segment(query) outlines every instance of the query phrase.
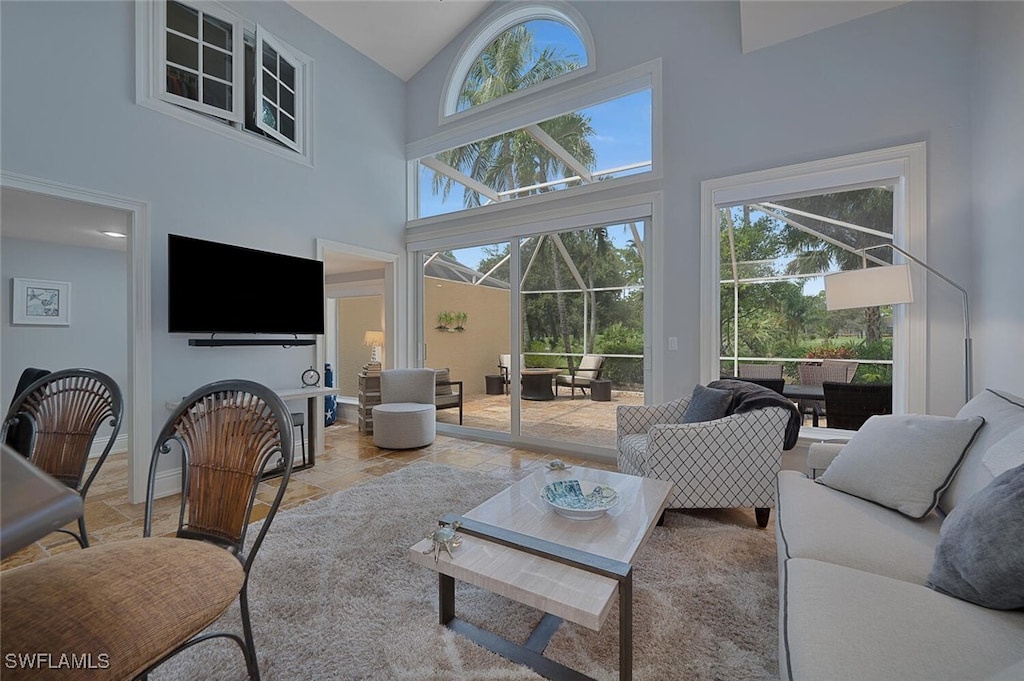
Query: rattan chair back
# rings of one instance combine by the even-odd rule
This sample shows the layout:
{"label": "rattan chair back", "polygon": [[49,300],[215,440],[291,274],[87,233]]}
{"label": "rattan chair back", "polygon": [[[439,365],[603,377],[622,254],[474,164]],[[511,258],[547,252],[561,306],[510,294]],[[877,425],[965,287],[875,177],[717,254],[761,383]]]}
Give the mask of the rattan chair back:
{"label": "rattan chair back", "polygon": [[740,363],[738,367],[739,378],[744,379],[783,379],[783,364],[748,364]]}
{"label": "rattan chair back", "polygon": [[[6,441],[9,429],[13,427],[30,429],[25,454],[34,465],[77,492],[84,498],[111,450],[119,433],[123,416],[123,399],[119,386],[109,375],[92,369],[72,368],[47,374],[30,384],[13,401],[4,422],[0,440]],[[94,441],[104,424],[110,428],[103,450],[86,477],[86,471]],[[79,533],[63,530],[74,537],[83,548],[89,545],[84,516],[79,519]]]}
{"label": "rattan chair back", "polygon": [[[248,569],[279,506],[291,473],[293,458],[293,428],[288,408],[275,392],[255,382],[242,380],[225,380],[203,386],[187,396],[171,416],[157,438],[150,469],[144,535],[151,536],[153,493],[158,460],[165,454],[177,450],[183,457],[182,497],[177,536],[215,542],[233,551]],[[245,538],[261,476],[270,462],[283,468],[276,494],[257,537],[249,549],[248,558],[243,556]]]}
{"label": "rattan chair back", "polygon": [[822,385],[825,399],[828,427],[857,430],[873,415],[892,414],[892,384],[852,384],[825,381]]}

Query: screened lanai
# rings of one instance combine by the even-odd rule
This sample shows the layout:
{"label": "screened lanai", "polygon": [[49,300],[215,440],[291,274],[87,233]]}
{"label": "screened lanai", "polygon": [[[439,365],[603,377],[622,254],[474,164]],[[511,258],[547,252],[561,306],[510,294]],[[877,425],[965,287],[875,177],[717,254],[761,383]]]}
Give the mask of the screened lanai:
{"label": "screened lanai", "polygon": [[894,241],[893,186],[860,188],[731,206],[719,207],[720,244],[721,374],[733,376],[766,375],[768,367],[780,367],[787,383],[807,383],[805,368],[827,362],[846,362],[850,383],[891,383],[893,358],[893,310],[889,307],[826,311],[823,283],[824,274],[869,266],[891,264],[891,251],[881,249],[863,255],[861,249]]}

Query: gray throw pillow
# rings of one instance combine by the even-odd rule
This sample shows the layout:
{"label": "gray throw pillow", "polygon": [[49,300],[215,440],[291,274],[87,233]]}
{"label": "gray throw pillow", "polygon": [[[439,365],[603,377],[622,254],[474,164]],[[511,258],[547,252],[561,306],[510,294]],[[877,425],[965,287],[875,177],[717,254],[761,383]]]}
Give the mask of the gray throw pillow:
{"label": "gray throw pillow", "polygon": [[691,423],[717,420],[727,415],[733,397],[731,391],[709,388],[698,384],[694,388],[690,402],[682,418],[682,423]]}
{"label": "gray throw pillow", "polygon": [[961,419],[928,415],[874,415],[865,422],[816,482],[893,509],[911,518],[922,518],[931,512],[955,475],[984,420],[981,416]]}
{"label": "gray throw pillow", "polygon": [[926,585],[938,591],[989,608],[1007,610],[1024,608],[1024,497],[1024,464],[1002,474],[953,510],[942,525],[934,563]]}

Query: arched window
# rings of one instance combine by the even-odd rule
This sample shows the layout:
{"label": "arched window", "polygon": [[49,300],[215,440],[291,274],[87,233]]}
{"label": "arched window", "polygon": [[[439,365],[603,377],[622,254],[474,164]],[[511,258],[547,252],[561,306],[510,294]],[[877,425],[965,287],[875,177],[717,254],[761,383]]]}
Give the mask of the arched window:
{"label": "arched window", "polygon": [[450,73],[442,106],[442,117],[452,116],[506,96],[545,85],[562,78],[593,70],[593,43],[588,29],[577,13],[568,6],[514,5],[496,15],[464,46]]}

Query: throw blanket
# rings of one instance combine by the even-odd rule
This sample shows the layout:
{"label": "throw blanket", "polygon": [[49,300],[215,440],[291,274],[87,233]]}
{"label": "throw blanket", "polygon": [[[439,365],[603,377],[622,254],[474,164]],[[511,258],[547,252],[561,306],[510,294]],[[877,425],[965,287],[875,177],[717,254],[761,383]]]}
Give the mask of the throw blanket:
{"label": "throw blanket", "polygon": [[733,397],[728,414],[743,413],[757,409],[772,407],[781,407],[789,410],[790,414],[785,433],[784,450],[790,450],[796,445],[803,419],[798,408],[792,401],[780,394],[770,389],[751,382],[740,380],[723,379],[709,383],[707,387],[732,391]]}

